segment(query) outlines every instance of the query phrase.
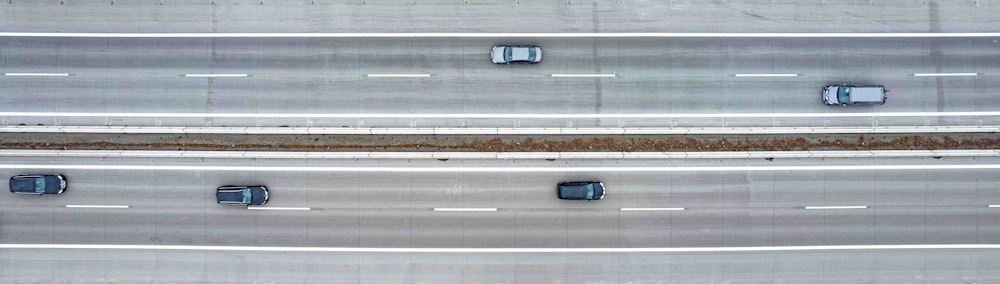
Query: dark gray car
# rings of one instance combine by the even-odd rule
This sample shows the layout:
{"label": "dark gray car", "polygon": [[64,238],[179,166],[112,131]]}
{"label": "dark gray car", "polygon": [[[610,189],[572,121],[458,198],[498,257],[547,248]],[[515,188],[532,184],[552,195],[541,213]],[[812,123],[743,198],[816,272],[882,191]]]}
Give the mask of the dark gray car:
{"label": "dark gray car", "polygon": [[557,191],[558,198],[572,200],[599,200],[603,198],[605,194],[605,188],[602,182],[596,181],[569,181],[558,184]]}
{"label": "dark gray car", "polygon": [[66,179],[61,175],[18,175],[10,178],[9,184],[9,188],[12,193],[23,194],[32,194],[36,195],[49,194],[59,194],[65,191],[67,184]]}
{"label": "dark gray car", "polygon": [[241,206],[254,205],[263,205],[267,203],[269,197],[267,188],[263,185],[249,186],[238,186],[228,185],[217,188],[216,196],[218,204],[227,205],[237,205]]}

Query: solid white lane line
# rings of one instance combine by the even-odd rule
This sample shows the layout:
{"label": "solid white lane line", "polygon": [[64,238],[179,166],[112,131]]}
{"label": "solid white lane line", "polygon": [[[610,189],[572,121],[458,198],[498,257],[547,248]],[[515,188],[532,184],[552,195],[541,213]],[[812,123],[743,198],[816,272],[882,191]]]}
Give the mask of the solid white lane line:
{"label": "solid white lane line", "polygon": [[735,77],[797,77],[800,75],[798,74],[735,74]]}
{"label": "solid white lane line", "polygon": [[433,211],[442,212],[493,212],[498,211],[498,208],[434,208]]}
{"label": "solid white lane line", "polygon": [[914,76],[917,77],[928,77],[947,76],[978,76],[978,73],[915,73]]}
{"label": "solid white lane line", "polygon": [[7,125],[0,127],[0,133],[77,133],[142,134],[203,134],[286,135],[505,135],[650,135],[654,134],[667,135],[704,135],[708,134],[729,135],[741,134],[752,135],[777,134],[872,134],[895,133],[917,134],[922,133],[1000,133],[1000,125],[976,126],[897,126],[853,127],[640,127],[570,128],[511,127],[497,128],[443,127],[411,128],[407,127],[385,128],[339,127],[196,127],[122,126],[31,126]]}
{"label": "solid white lane line", "polygon": [[70,76],[70,74],[68,73],[5,73],[2,75],[7,76],[40,76],[59,77],[63,77]]}
{"label": "solid white lane line", "polygon": [[117,113],[81,112],[0,112],[0,116],[35,117],[144,117],[167,118],[497,118],[554,119],[577,118],[589,119],[594,118],[802,118],[867,117],[941,117],[964,116],[1000,116],[1000,111],[986,111],[984,112],[873,112],[851,113],[687,113],[613,114],[544,114],[540,113],[528,114],[474,114],[444,113],[438,114],[372,113],[368,114],[362,113],[353,114],[343,113],[197,113],[166,113],[144,112]]}
{"label": "solid white lane line", "polygon": [[750,159],[773,158],[885,158],[908,157],[924,158],[929,157],[1000,157],[1000,149],[984,150],[881,150],[843,151],[783,151],[663,152],[317,152],[305,151],[299,152],[277,151],[212,151],[158,150],[48,150],[26,149],[0,149],[0,157],[106,157],[129,158],[210,158],[243,159],[488,159],[526,159],[530,160],[543,159]]}
{"label": "solid white lane line", "polygon": [[944,249],[1000,249],[1000,244],[922,244],[900,245],[841,245],[819,246],[770,246],[748,247],[654,247],[632,248],[382,248],[360,247],[284,247],[262,246],[207,246],[185,245],[109,245],[87,244],[0,244],[0,249],[84,249],[129,250],[223,251],[276,252],[335,252],[358,253],[631,253],[654,252],[670,253],[695,252],[770,252],[793,251],[839,251],[862,250],[899,250]]}
{"label": "solid white lane line", "polygon": [[621,211],[682,211],[687,210],[684,208],[621,208]]}
{"label": "solid white lane line", "polygon": [[304,207],[273,207],[253,206],[248,206],[247,209],[250,210],[265,210],[286,211],[310,211],[311,209],[312,208]]}
{"label": "solid white lane line", "polygon": [[560,77],[581,78],[591,78],[598,77],[596,78],[607,77],[616,77],[616,74],[551,74],[551,77]]}
{"label": "solid white lane line", "polygon": [[807,210],[823,210],[842,209],[866,209],[869,207],[867,206],[805,206],[807,207],[803,207]]}
{"label": "solid white lane line", "polygon": [[0,164],[0,169],[33,169],[94,170],[131,170],[194,171],[237,171],[260,172],[413,172],[417,173],[438,172],[454,173],[459,172],[610,172],[730,172],[757,171],[761,172],[776,171],[859,171],[886,170],[969,170],[1000,169],[1000,164],[951,164],[929,165],[858,165],[812,166],[807,165],[791,166],[737,166],[715,167],[706,166],[688,167],[537,167],[400,167],[316,166],[312,167],[304,166],[172,166],[150,165],[118,165],[96,164]]}
{"label": "solid white lane line", "polygon": [[936,33],[786,33],[681,33],[659,32],[611,33],[464,33],[442,32],[416,33],[266,33],[69,33],[47,32],[0,32],[0,37],[84,37],[107,38],[496,38],[500,37],[509,38],[657,38],[668,38],[672,37],[681,38],[957,38],[980,37],[1000,37],[1000,32]]}
{"label": "solid white lane line", "polygon": [[184,77],[199,77],[197,78],[204,77],[247,77],[250,75],[246,74],[184,74]]}
{"label": "solid white lane line", "polygon": [[64,207],[69,208],[86,208],[105,209],[127,209],[131,207],[127,205],[67,205]]}
{"label": "solid white lane line", "polygon": [[1000,205],[988,205],[988,208],[1000,208]]}
{"label": "solid white lane line", "polygon": [[424,78],[432,76],[429,74],[368,74],[365,76],[375,78]]}

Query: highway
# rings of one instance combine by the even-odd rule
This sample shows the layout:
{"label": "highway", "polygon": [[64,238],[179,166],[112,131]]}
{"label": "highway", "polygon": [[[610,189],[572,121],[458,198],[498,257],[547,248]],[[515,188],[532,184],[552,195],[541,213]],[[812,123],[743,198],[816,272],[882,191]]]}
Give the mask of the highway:
{"label": "highway", "polygon": [[[1000,204],[998,169],[958,170],[691,171],[687,172],[592,171],[588,172],[321,172],[194,170],[95,169],[49,170],[65,174],[71,185],[65,194],[54,196],[0,195],[0,244],[64,244],[182,246],[360,248],[399,249],[399,252],[245,251],[166,251],[142,249],[0,249],[0,283],[44,278],[53,281],[87,278],[111,281],[217,281],[236,276],[242,281],[313,282],[332,277],[354,281],[431,281],[460,282],[649,281],[653,279],[702,279],[762,281],[915,281],[919,279],[950,279],[953,272],[969,279],[988,281],[998,279],[1000,271],[986,264],[1000,257],[1000,249],[916,249],[826,251],[847,246],[881,245],[1000,244],[1000,209],[989,206]],[[246,165],[256,167],[385,167],[392,168],[489,167],[515,169],[521,167],[710,167],[724,165],[763,168],[779,166],[988,165],[997,163],[996,157],[779,159],[579,160],[467,160],[219,159],[191,158],[7,157],[3,164],[57,167],[62,164],[189,166]],[[404,252],[412,248],[639,248],[711,248],[780,247],[817,246],[825,248],[800,252],[760,251],[549,253],[450,252]],[[217,206],[213,201],[214,187],[226,184],[266,184],[271,190],[270,211]],[[596,180],[604,182],[610,190],[604,200],[583,203],[556,199],[553,185],[562,180]],[[52,262],[71,265],[64,270],[53,270],[42,264]],[[27,170],[3,169],[0,173],[9,177]],[[496,209],[469,212],[442,209]],[[85,208],[94,204],[119,208]]]}
{"label": "highway", "polygon": [[[0,1],[0,139],[15,141],[13,133],[189,134],[308,135],[562,135],[724,135],[844,133],[873,136],[883,134],[996,133],[999,123],[1000,1],[884,0],[832,1],[725,0],[254,0],[40,1]],[[1000,157],[996,149],[967,150],[726,152],[480,152],[315,152],[103,151],[0,149],[0,178],[32,173],[64,174],[70,185],[64,194],[41,196],[0,193],[0,283],[1000,283]],[[885,105],[844,107],[823,105],[819,93],[824,86],[843,83],[884,85],[890,91]],[[215,204],[216,186],[266,184],[271,202],[247,208]],[[502,66],[489,62],[489,48],[499,44],[541,45],[544,55],[541,64]],[[557,199],[554,185],[567,180],[602,181],[609,190],[604,200],[578,202]]]}
{"label": "highway", "polygon": [[[824,39],[802,38],[729,39],[725,38],[649,38],[493,39],[471,38],[420,39],[393,38],[363,39],[299,39],[291,38],[175,39],[30,38],[0,37],[3,46],[0,85],[0,111],[7,125],[251,126],[374,127],[616,127],[829,126],[1000,125],[1000,116],[989,112],[1000,102],[991,92],[1000,70],[994,63],[1000,56],[995,38]],[[833,107],[822,104],[818,95],[823,86],[842,83],[886,85],[890,92],[885,106]],[[505,43],[542,45],[545,62],[537,65],[503,66],[489,63],[489,47]],[[614,77],[556,77],[552,75],[603,75]],[[941,112],[964,112],[964,116],[940,117]],[[378,77],[373,75],[427,75],[423,77]],[[22,76],[33,74],[65,74],[69,76]],[[892,117],[892,113],[918,113],[905,117]],[[87,113],[92,118],[58,113]],[[795,77],[759,77],[784,73]],[[954,73],[961,76],[915,76]],[[732,117],[742,115],[757,116],[771,114],[776,117]],[[144,117],[116,116],[124,112]],[[209,73],[231,77],[203,77]],[[226,117],[232,114],[257,117]]]}

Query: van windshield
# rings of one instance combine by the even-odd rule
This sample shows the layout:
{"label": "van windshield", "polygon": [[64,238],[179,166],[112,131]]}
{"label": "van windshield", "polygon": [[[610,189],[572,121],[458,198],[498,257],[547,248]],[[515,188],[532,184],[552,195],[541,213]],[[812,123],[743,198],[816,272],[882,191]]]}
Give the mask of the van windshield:
{"label": "van windshield", "polygon": [[848,103],[849,101],[849,95],[851,88],[852,87],[844,86],[840,86],[838,90],[838,100],[841,104]]}

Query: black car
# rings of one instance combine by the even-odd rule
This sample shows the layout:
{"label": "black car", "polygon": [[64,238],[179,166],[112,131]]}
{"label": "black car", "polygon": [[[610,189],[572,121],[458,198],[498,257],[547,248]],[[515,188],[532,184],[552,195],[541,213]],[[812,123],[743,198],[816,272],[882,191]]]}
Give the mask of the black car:
{"label": "black car", "polygon": [[33,194],[37,195],[48,194],[59,194],[65,191],[67,184],[66,179],[61,175],[18,175],[10,178],[9,184],[9,188],[12,193],[23,194]]}
{"label": "black car", "polygon": [[599,200],[603,198],[605,194],[605,188],[602,182],[596,181],[577,181],[569,182],[569,181],[558,184],[557,190],[558,198],[572,200]]}
{"label": "black car", "polygon": [[263,205],[267,203],[268,199],[268,191],[266,187],[261,185],[251,186],[236,186],[228,185],[217,188],[216,196],[218,204],[229,205],[239,205],[243,206],[252,205]]}

